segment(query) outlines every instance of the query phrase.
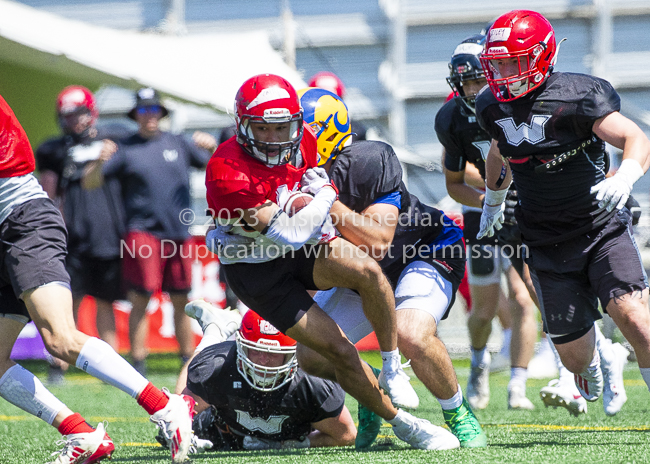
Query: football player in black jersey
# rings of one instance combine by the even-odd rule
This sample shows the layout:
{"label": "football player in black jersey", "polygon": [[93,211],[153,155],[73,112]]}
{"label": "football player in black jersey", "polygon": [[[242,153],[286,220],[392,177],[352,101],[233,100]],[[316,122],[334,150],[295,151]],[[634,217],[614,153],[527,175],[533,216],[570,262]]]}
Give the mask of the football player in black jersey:
{"label": "football player in black jersey", "polygon": [[[103,188],[90,192],[81,188],[81,176],[86,165],[99,157],[101,153],[114,152],[117,148],[115,141],[129,134],[128,130],[120,127],[106,129],[97,127],[98,111],[94,95],[86,87],[74,85],[63,89],[56,98],[56,116],[63,135],[50,139],[39,146],[35,154],[41,184],[48,195],[59,207],[64,217],[68,234],[67,240],[68,254],[66,258],[66,269],[70,275],[75,317],[83,297],[89,295],[95,298],[97,311],[96,325],[99,337],[117,351],[117,342],[113,309],[113,301],[126,298],[121,288],[120,240],[125,229],[125,216],[119,184],[116,180],[109,181]],[[62,361],[54,359],[48,373],[48,381],[56,383],[63,381],[63,374],[67,367]]]}
{"label": "football player in black jersey", "polygon": [[[308,375],[298,367],[296,359],[296,342],[282,333],[250,309],[242,318],[237,311],[221,310],[202,300],[195,300],[186,306],[186,313],[197,320],[204,331],[204,336],[188,368],[186,393],[196,401],[193,429],[198,440],[193,439],[194,451],[198,452],[210,448],[211,441],[213,451],[283,449],[351,445],[356,435],[356,429],[348,409],[344,406],[345,393],[337,383]],[[236,334],[236,341],[226,341],[232,334]],[[165,440],[159,433],[158,440]]]}
{"label": "football player in black jersey", "polygon": [[[481,60],[489,87],[482,90],[476,98],[476,114],[479,123],[493,139],[486,163],[486,193],[478,237],[491,236],[502,227],[504,202],[511,178],[516,185],[519,202],[515,210],[523,241],[529,249],[528,262],[541,306],[544,329],[553,341],[564,365],[575,374],[576,385],[585,399],[595,401],[603,392],[603,377],[594,322],[601,317],[597,303],[608,313],[634,348],[644,381],[650,386],[650,312],[648,308],[648,282],[631,229],[631,213],[625,205],[634,184],[650,166],[650,141],[634,123],[620,114],[620,98],[609,82],[589,75],[553,72],[558,50],[552,25],[541,14],[527,10],[515,10],[500,16],[490,28]],[[623,150],[622,163],[615,176],[605,177],[605,142]],[[620,396],[618,391],[604,391],[607,395]]]}
{"label": "football player in black jersey", "polygon": [[[472,407],[476,409],[485,409],[489,400],[489,383],[490,355],[486,347],[498,306],[502,272],[507,276],[512,318],[511,364],[511,379],[508,385],[508,407],[515,409],[534,409],[533,403],[525,396],[528,364],[533,354],[536,335],[535,306],[519,273],[523,272],[522,250],[516,233],[516,224],[512,220],[509,237],[476,240],[483,194],[465,182],[465,167],[468,162],[474,165],[483,177],[485,172],[485,157],[489,149],[491,137],[478,126],[474,112],[474,100],[477,93],[486,83],[478,55],[482,52],[486,35],[477,34],[466,39],[457,46],[449,64],[450,76],[447,80],[456,96],[445,104],[436,116],[435,129],[439,140],[444,148],[444,171],[448,193],[453,199],[463,204],[464,232],[468,254],[468,280],[472,294],[472,307],[468,322],[472,354],[470,375],[466,394]],[[516,198],[516,191],[512,191],[511,196]]]}
{"label": "football player in black jersey", "polygon": [[[465,258],[461,230],[443,212],[422,203],[407,190],[402,180],[402,168],[391,145],[376,141],[361,141],[349,144],[350,122],[346,104],[333,93],[319,88],[308,88],[299,92],[305,120],[316,131],[321,165],[339,189],[339,198],[330,211],[333,222],[342,236],[378,260],[395,291],[399,349],[410,361],[414,372],[441,404],[446,422],[463,447],[486,447],[486,437],[463,395],[444,344],[436,336],[438,322],[446,318],[455,298],[455,293],[464,274]],[[359,295],[347,289],[336,288],[316,294],[315,300],[339,325],[349,339],[355,343],[373,331],[363,312]],[[334,380],[333,371],[325,359],[300,344],[298,354],[300,365],[308,372]],[[360,424],[356,447],[361,450],[371,445],[382,421],[360,406]]]}

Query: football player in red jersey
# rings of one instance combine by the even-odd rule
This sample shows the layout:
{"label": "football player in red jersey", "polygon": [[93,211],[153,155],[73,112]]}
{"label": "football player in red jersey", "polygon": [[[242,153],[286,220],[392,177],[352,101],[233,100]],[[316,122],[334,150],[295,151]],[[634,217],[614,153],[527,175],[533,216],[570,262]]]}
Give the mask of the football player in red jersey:
{"label": "football player in red jersey", "polygon": [[[219,146],[207,166],[206,181],[208,203],[218,224],[231,224],[230,236],[243,236],[240,247],[231,239],[222,247],[219,237],[208,237],[208,244],[218,252],[228,284],[242,302],[287,335],[318,353],[335,366],[337,380],[344,390],[393,425],[396,435],[416,448],[427,449],[446,449],[459,447],[459,442],[451,433],[394,407],[390,400],[404,407],[417,406],[417,397],[401,368],[397,342],[394,299],[391,287],[378,264],[367,254],[341,238],[336,238],[328,224],[330,209],[338,194],[324,170],[317,167],[318,156],[315,136],[309,127],[303,124],[303,114],[296,91],[289,82],[278,76],[266,74],[252,77],[241,86],[236,97],[237,135]],[[333,287],[353,288],[361,295],[364,311],[376,331],[384,362],[379,384],[370,367],[361,361],[355,347],[342,333],[336,323],[315,304],[307,290],[329,289]],[[315,195],[311,203],[290,218],[282,209],[289,193],[298,189]],[[390,393],[391,399],[380,391],[380,385]],[[256,237],[252,243],[246,235]]]}
{"label": "football player in red jersey", "polygon": [[[519,199],[515,213],[524,244],[529,248],[528,262],[541,306],[544,329],[555,345],[565,367],[575,374],[575,383],[585,400],[594,401],[602,394],[625,402],[625,392],[604,385],[601,364],[618,361],[601,358],[594,346],[602,342],[594,330],[594,322],[600,318],[599,301],[635,350],[642,375],[650,388],[650,312],[648,308],[648,281],[631,229],[631,212],[625,205],[634,184],[650,167],[650,141],[637,125],[620,114],[620,98],[609,82],[589,75],[553,72],[559,49],[552,26],[544,16],[531,10],[514,10],[499,17],[489,29],[486,46],[481,58],[489,88],[484,88],[476,97],[476,114],[479,124],[493,138],[486,162],[486,193],[478,237],[491,236],[502,227],[505,196],[511,180],[516,184]],[[622,163],[615,175],[606,178],[605,141],[622,150]],[[622,375],[613,385],[623,383]]]}
{"label": "football player in red jersey", "polygon": [[192,433],[188,407],[180,396],[156,388],[105,342],[97,338],[87,336],[76,329],[72,309],[72,298],[69,276],[65,268],[66,244],[66,230],[60,213],[32,174],[35,166],[34,156],[25,133],[10,107],[0,97],[0,266],[0,397],[56,427],[65,439],[65,447],[52,458],[51,464],[81,464],[98,462],[111,456],[115,447],[101,424],[93,430],[79,414],[75,414],[49,392],[36,377],[10,359],[12,348],[20,332],[30,319],[34,321],[50,354],[67,362],[134,397],[170,439],[173,463],[185,462],[189,450]]}

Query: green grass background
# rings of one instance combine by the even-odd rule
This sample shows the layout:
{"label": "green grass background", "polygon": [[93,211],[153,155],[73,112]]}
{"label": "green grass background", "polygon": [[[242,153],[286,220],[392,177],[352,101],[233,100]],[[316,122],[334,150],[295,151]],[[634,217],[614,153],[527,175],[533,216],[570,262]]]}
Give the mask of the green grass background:
{"label": "green grass background", "polygon": [[[589,413],[576,419],[563,409],[545,409],[539,398],[539,390],[548,380],[528,380],[528,396],[537,408],[533,411],[509,411],[506,403],[509,372],[493,374],[490,378],[491,399],[487,410],[476,412],[488,436],[489,448],[480,450],[455,450],[442,452],[413,450],[395,438],[387,424],[383,427],[378,441],[369,452],[357,453],[353,448],[321,449],[290,452],[244,452],[210,453],[193,457],[194,463],[205,463],[215,460],[222,464],[265,463],[496,463],[650,463],[650,394],[640,375],[636,364],[628,364],[625,373],[625,384],[629,399],[621,412],[615,417],[607,417],[602,410],[602,400],[589,404]],[[73,368],[66,376],[66,385],[50,387],[52,392],[75,411],[79,412],[93,424],[106,419],[109,423],[108,431],[117,446],[112,463],[170,463],[169,452],[154,441],[155,427],[134,400],[127,395]],[[0,399],[0,464],[46,463],[52,452],[61,448],[55,444],[61,438],[54,428]],[[174,355],[151,356],[149,363],[150,380],[158,386],[173,388],[180,363]],[[430,420],[437,425],[443,425],[441,408],[418,380],[412,377],[412,382],[421,399],[416,415]],[[469,370],[469,361],[454,361],[461,385],[465,387]],[[38,362],[21,363],[45,381],[46,364]],[[381,361],[376,353],[363,353],[372,365],[381,366]],[[348,397],[347,406],[356,418],[356,402]]]}

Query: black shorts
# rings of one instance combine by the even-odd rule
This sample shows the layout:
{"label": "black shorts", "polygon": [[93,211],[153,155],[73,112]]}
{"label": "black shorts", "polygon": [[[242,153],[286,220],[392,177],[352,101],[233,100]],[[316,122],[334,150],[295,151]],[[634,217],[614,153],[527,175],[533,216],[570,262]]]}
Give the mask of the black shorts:
{"label": "black shorts", "polygon": [[314,303],[307,290],[318,290],[313,280],[313,270],[318,247],[306,246],[292,253],[265,263],[239,263],[223,265],[223,270],[228,284],[232,290],[243,303],[273,325],[279,330],[284,333],[298,322]]}
{"label": "black shorts", "polygon": [[125,299],[125,293],[123,289],[121,269],[122,263],[120,258],[106,259],[80,256],[78,255],[68,254],[66,261],[66,268],[70,276],[72,292],[75,298],[89,295],[95,298],[110,302]]}
{"label": "black shorts", "polygon": [[521,240],[521,236],[517,225],[504,224],[501,230],[495,232],[494,237],[484,237],[478,240],[476,237],[480,229],[480,222],[481,212],[468,211],[463,214],[464,222],[463,232],[467,248],[468,260],[471,260],[471,268],[476,275],[482,276],[491,274],[494,270],[495,249],[497,245],[501,255],[509,259],[514,268],[523,280],[523,264],[528,252]]}
{"label": "black shorts", "polygon": [[38,198],[26,202],[16,207],[5,221],[0,226],[0,314],[17,314],[29,317],[24,303],[18,299],[23,292],[53,282],[62,282],[69,285],[70,279],[65,267],[67,233],[61,215],[49,198]]}
{"label": "black shorts", "polygon": [[605,311],[610,299],[638,290],[642,290],[648,286],[647,278],[636,243],[632,235],[631,216],[628,210],[623,209],[608,221],[604,226],[575,238],[561,243],[539,247],[531,247],[528,262],[540,302],[545,332],[555,337],[574,333],[590,328],[594,322],[602,317],[598,309],[598,301]]}

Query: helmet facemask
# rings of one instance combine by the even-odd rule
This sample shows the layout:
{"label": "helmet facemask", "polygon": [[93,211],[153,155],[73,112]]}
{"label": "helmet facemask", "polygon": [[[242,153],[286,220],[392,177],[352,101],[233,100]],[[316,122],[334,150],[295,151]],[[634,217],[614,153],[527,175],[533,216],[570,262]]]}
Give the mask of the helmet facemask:
{"label": "helmet facemask", "polygon": [[485,39],[485,35],[477,34],[466,39],[456,47],[449,63],[449,76],[446,80],[455,95],[455,100],[466,115],[475,114],[475,104],[476,92],[466,92],[465,85],[469,82],[474,82],[485,78],[485,76],[479,57],[483,50]]}
{"label": "helmet facemask", "polygon": [[[540,86],[547,76],[538,69],[537,65],[539,60],[545,49],[543,44],[538,44],[530,49],[519,52],[513,53],[506,51],[502,53],[494,53],[481,59],[485,67],[486,76],[491,89],[500,101],[509,101],[519,98]],[[499,62],[516,59],[516,73],[505,76],[500,73],[504,65],[499,66]]]}
{"label": "helmet facemask", "polygon": [[[267,110],[265,112],[276,112],[280,114],[276,116],[254,117],[250,116],[241,118],[238,122],[237,140],[244,148],[248,153],[268,166],[277,166],[289,163],[293,160],[298,152],[303,133],[303,119],[300,113],[291,115],[287,110],[283,108]],[[269,125],[268,130],[276,130],[271,126],[280,124],[286,126],[286,141],[278,142],[265,142],[256,137],[251,123],[265,124]]]}
{"label": "helmet facemask", "polygon": [[[251,387],[262,392],[268,392],[277,390],[291,381],[297,370],[296,346],[282,346],[278,340],[259,338],[257,342],[248,340],[237,331],[236,337],[237,349],[237,369]],[[283,361],[281,365],[276,367],[265,366],[255,363],[250,359],[249,355],[252,350],[274,354],[283,355]]]}
{"label": "helmet facemask", "polygon": [[347,107],[341,98],[332,92],[321,88],[306,88],[298,92],[304,112],[305,121],[313,130],[316,136],[319,157],[318,166],[323,166],[329,161],[335,159],[341,149],[349,145],[352,141],[351,123]]}

